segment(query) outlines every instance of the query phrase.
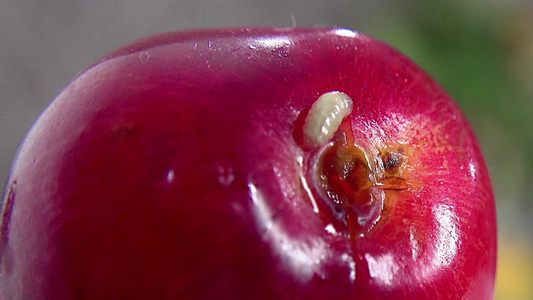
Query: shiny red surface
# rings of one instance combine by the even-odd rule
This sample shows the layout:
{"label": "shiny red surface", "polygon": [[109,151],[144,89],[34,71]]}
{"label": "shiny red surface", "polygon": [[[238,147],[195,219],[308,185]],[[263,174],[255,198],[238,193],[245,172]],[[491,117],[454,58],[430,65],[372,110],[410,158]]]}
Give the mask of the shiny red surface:
{"label": "shiny red surface", "polygon": [[[96,64],[73,81],[44,112],[27,137],[14,164],[4,196],[1,233],[0,299],[468,299],[491,299],[493,290],[496,255],[496,223],[494,201],[489,175],[473,133],[461,112],[446,93],[413,63],[393,49],[360,33],[339,29],[232,29],[163,34],[122,48]],[[401,146],[407,154],[401,177],[414,183],[401,190],[373,188],[376,200],[369,206],[359,208],[373,218],[364,231],[354,234],[330,223],[336,219],[319,184],[317,166],[324,148],[303,150],[298,143],[299,126],[308,109],[321,93],[338,90],[347,94],[354,100],[354,111],[349,117],[354,141],[377,167],[385,150]]]}

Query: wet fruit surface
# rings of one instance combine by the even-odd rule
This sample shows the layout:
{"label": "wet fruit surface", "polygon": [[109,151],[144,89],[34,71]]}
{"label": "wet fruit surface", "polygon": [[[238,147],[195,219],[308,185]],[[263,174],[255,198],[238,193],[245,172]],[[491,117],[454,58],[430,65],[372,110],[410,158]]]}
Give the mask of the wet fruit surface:
{"label": "wet fruit surface", "polygon": [[[496,253],[496,226],[494,202],[489,176],[473,132],[459,109],[440,87],[405,57],[389,47],[362,34],[343,29],[232,29],[169,33],[136,42],[109,55],[76,78],[44,112],[27,137],[14,164],[3,200],[0,253],[0,293],[2,299],[461,299],[490,299],[493,290]],[[345,93],[353,100],[353,109],[327,144],[305,148],[302,131],[311,106],[321,95],[334,91]]]}
{"label": "wet fruit surface", "polygon": [[327,207],[334,210],[331,214],[337,223],[342,224],[347,234],[353,237],[362,236],[371,230],[381,216],[384,203],[384,191],[402,191],[417,186],[407,178],[402,177],[405,166],[406,155],[402,146],[392,150],[381,151],[377,157],[367,156],[362,149],[354,144],[354,138],[351,132],[351,123],[348,119],[338,133],[336,141],[321,154],[317,171],[318,181],[323,193],[322,198],[329,198]]}

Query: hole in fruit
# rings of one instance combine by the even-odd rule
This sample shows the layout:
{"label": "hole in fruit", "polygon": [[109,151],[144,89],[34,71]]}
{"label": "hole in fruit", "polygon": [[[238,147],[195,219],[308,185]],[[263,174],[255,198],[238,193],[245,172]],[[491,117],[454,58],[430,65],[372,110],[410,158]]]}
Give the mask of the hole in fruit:
{"label": "hole in fruit", "polygon": [[333,146],[326,150],[321,159],[321,170],[318,171],[325,176],[321,176],[321,185],[333,201],[342,206],[354,204],[364,204],[370,200],[368,190],[372,185],[369,179],[370,171],[368,164],[363,152],[356,147],[348,147],[343,145],[341,146]]}
{"label": "hole in fruit", "polygon": [[327,197],[326,201],[334,204],[328,206],[332,208],[331,213],[333,223],[337,230],[342,229],[354,237],[365,233],[372,227],[379,218],[381,211],[381,207],[373,207],[376,205],[381,206],[382,201],[376,201],[375,194],[372,190],[376,185],[370,180],[371,170],[369,163],[363,151],[359,147],[347,144],[346,139],[342,138],[323,152],[319,160],[318,171],[319,184],[324,193]]}
{"label": "hole in fruit", "polygon": [[346,118],[340,126],[340,130],[336,133],[334,142],[321,152],[316,169],[317,183],[323,197],[316,197],[321,199],[322,216],[325,217],[326,224],[333,224],[337,232],[345,232],[352,239],[363,235],[372,229],[381,217],[388,193],[384,191],[400,191],[410,188],[410,182],[402,177],[407,160],[407,154],[402,146],[391,147],[374,154],[356,145],[351,129],[351,120]]}

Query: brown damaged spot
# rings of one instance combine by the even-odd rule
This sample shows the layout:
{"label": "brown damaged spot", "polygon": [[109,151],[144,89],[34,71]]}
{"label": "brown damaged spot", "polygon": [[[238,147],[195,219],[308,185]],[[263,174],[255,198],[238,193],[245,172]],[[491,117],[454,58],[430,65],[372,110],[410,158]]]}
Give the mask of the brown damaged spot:
{"label": "brown damaged spot", "polygon": [[405,151],[403,147],[398,147],[395,149],[387,150],[380,152],[380,158],[383,163],[384,167],[386,173],[390,175],[398,175],[406,161],[406,156]]}
{"label": "brown damaged spot", "polygon": [[336,229],[346,232],[353,238],[364,235],[372,229],[382,217],[384,213],[389,213],[393,210],[400,192],[420,186],[415,181],[409,178],[409,161],[412,154],[406,146],[399,144],[387,146],[381,149],[372,151],[356,145],[349,126],[341,126],[341,130],[337,135],[334,143],[323,151],[319,161],[318,172],[319,186],[327,197],[322,208],[329,210],[329,218],[335,219],[332,223],[337,224]]}
{"label": "brown damaged spot", "polygon": [[379,152],[379,163],[383,168],[383,173],[379,175],[377,185],[386,190],[404,190],[409,188],[409,181],[404,176],[404,172],[408,159],[408,154],[403,146],[398,146],[394,147],[390,147]]}

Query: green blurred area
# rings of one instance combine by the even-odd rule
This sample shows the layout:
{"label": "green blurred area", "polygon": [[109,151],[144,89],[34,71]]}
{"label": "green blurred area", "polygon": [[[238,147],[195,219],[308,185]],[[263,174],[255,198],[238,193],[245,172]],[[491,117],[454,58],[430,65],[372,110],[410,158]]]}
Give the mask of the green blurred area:
{"label": "green blurred area", "polygon": [[499,255],[496,299],[533,299],[533,252],[531,248],[533,239],[533,204],[529,196],[533,189],[531,182],[533,166],[533,75],[533,10],[526,2],[434,1],[415,0],[402,3],[388,21],[377,20],[365,31],[394,46],[418,63],[440,83],[460,105],[472,124],[483,149],[491,173],[497,201],[499,224]]}

